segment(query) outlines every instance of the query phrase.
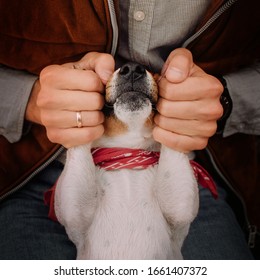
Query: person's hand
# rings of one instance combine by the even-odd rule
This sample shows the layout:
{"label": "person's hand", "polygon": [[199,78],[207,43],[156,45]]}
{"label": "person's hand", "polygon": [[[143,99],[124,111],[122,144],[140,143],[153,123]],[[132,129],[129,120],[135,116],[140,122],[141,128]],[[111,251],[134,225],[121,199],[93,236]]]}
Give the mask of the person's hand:
{"label": "person's hand", "polygon": [[223,109],[219,101],[223,88],[222,84],[214,77],[205,73],[201,68],[194,64],[192,55],[187,49],[181,48],[173,51],[169,56],[163,68],[158,84],[160,97],[157,106],[158,113],[154,118],[156,126],[153,132],[155,140],[169,147],[179,151],[186,152],[202,149],[206,147],[209,138],[216,132],[217,126],[217,120],[223,115]]}
{"label": "person's hand", "polygon": [[[29,121],[44,125],[46,128],[48,138],[53,142],[61,144],[67,148],[78,145],[90,142],[98,138],[103,134],[104,130],[103,124],[104,120],[104,116],[101,110],[104,104],[104,86],[114,71],[115,62],[112,56],[108,54],[92,52],[86,55],[79,61],[62,65],[54,65],[48,66],[41,71],[39,79],[35,84],[28,103],[25,118]],[[77,112],[81,113],[82,127],[78,128],[77,116]]]}

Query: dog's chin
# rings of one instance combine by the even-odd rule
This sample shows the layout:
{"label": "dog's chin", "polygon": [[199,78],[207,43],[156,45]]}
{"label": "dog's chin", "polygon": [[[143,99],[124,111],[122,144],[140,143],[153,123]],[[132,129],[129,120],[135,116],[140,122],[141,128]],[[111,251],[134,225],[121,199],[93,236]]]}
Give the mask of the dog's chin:
{"label": "dog's chin", "polygon": [[122,122],[127,123],[135,121],[146,121],[146,120],[150,115],[152,111],[152,105],[151,101],[148,97],[148,96],[142,93],[138,92],[126,92],[118,96],[114,105],[114,113],[118,119],[120,119]]}
{"label": "dog's chin", "polygon": [[114,105],[118,107],[118,106],[122,107],[126,110],[133,112],[143,110],[144,107],[150,106],[151,102],[147,95],[144,94],[144,93],[132,91],[133,92],[127,92],[123,93],[119,96],[118,96]]}

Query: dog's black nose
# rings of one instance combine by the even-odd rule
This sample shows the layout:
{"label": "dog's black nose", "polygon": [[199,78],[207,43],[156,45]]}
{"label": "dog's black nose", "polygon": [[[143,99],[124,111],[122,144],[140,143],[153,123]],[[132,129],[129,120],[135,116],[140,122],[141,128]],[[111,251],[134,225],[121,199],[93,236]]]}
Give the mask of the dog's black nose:
{"label": "dog's black nose", "polygon": [[143,65],[136,63],[130,62],[128,63],[123,65],[120,70],[119,73],[120,76],[128,80],[128,79],[134,81],[138,80],[142,78],[146,75],[146,71]]}

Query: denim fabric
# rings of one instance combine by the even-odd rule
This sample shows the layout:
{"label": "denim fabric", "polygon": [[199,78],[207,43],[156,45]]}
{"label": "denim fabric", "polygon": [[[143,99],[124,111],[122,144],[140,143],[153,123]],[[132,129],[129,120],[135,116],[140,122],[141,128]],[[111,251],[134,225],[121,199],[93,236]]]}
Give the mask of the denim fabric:
{"label": "denim fabric", "polygon": [[[63,227],[58,223],[51,220],[47,217],[48,213],[48,208],[43,202],[43,194],[49,187],[53,185],[62,170],[63,166],[60,162],[55,161],[20,190],[0,203],[0,259],[32,259],[36,260],[43,259],[75,259],[76,255],[76,251],[75,247],[69,240]],[[191,226],[190,233],[183,247],[183,254],[185,259],[251,259],[252,255],[247,247],[243,234],[238,224],[232,211],[225,201],[225,190],[219,189],[220,198],[216,201],[207,189],[200,189],[200,210],[198,216]]]}
{"label": "denim fabric", "polygon": [[227,194],[225,190],[218,185],[218,199],[214,199],[209,190],[200,187],[200,206],[198,215],[191,225],[189,234],[184,243],[182,250],[184,259],[193,260],[198,260],[202,259],[207,260],[244,260],[253,259],[253,255],[247,245],[244,233],[238,223],[233,211],[226,201]]}
{"label": "denim fabric", "polygon": [[59,161],[55,161],[20,190],[0,203],[0,259],[16,259],[37,260],[76,259],[76,250],[74,245],[67,237],[64,229],[60,224],[49,219],[48,214],[49,207],[43,204],[43,196],[45,191],[56,182],[57,178],[62,170],[63,166]]}

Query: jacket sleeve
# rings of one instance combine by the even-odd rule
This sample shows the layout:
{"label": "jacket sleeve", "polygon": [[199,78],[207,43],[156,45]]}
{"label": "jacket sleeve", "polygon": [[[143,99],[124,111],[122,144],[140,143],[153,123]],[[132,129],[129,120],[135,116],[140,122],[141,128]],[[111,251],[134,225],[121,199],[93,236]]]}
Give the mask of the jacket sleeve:
{"label": "jacket sleeve", "polygon": [[229,136],[238,132],[246,134],[260,135],[260,62],[252,66],[239,71],[234,73],[229,74],[224,77],[227,81],[227,85],[233,104],[233,108],[231,114],[226,123],[223,135],[224,137]]}
{"label": "jacket sleeve", "polygon": [[13,143],[18,141],[21,137],[23,132],[24,122],[24,117],[26,108],[32,87],[34,83],[38,77],[23,71],[16,70],[0,65],[0,127],[0,135],[3,135],[9,142]]}

